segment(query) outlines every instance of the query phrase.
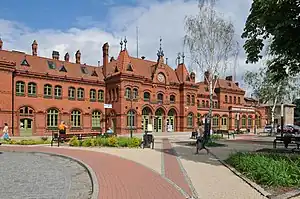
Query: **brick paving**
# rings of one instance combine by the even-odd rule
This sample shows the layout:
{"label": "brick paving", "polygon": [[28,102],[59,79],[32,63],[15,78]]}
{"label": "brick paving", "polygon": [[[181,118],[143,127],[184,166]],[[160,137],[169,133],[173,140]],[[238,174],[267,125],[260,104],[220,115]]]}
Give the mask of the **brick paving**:
{"label": "brick paving", "polygon": [[78,159],[84,162],[92,168],[96,175],[99,185],[99,192],[98,199],[162,199],[164,198],[181,199],[185,198],[176,188],[157,173],[154,172],[149,169],[134,162],[116,157],[111,155],[97,152],[81,150],[59,148],[41,147],[42,146],[28,147],[0,146],[0,150],[34,151],[48,152],[70,156]]}

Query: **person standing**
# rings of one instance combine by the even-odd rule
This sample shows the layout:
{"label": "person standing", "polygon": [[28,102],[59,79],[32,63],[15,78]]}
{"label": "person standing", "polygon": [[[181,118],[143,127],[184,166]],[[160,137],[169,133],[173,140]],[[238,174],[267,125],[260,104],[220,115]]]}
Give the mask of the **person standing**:
{"label": "person standing", "polygon": [[208,140],[208,133],[210,132],[205,132],[202,121],[201,121],[199,125],[199,130],[198,128],[199,133],[199,137],[197,137],[196,146],[196,154],[197,154],[203,149],[205,149],[208,155],[209,151],[205,146]]}
{"label": "person standing", "polygon": [[10,138],[8,132],[9,134],[9,128],[7,123],[5,123],[4,126],[3,130],[3,134],[2,139],[7,140],[11,139]]}
{"label": "person standing", "polygon": [[59,136],[62,140],[63,142],[66,138],[66,132],[67,126],[66,126],[64,121],[63,120],[59,126]]}

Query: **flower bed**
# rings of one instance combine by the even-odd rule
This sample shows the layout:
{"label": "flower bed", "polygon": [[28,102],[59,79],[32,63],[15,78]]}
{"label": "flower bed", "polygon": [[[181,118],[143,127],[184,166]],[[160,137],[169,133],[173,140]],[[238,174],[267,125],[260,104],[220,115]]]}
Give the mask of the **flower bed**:
{"label": "flower bed", "polygon": [[27,139],[25,140],[1,140],[0,143],[4,144],[17,145],[33,145],[46,144],[50,144],[50,141],[46,140],[41,140],[43,139],[39,140]]}
{"label": "flower bed", "polygon": [[75,136],[69,141],[69,145],[72,146],[92,147],[96,146],[103,147],[124,147],[135,148],[140,147],[141,143],[141,139],[140,138],[132,137],[134,138],[120,137],[105,137],[89,138],[82,140],[77,140],[79,139]]}

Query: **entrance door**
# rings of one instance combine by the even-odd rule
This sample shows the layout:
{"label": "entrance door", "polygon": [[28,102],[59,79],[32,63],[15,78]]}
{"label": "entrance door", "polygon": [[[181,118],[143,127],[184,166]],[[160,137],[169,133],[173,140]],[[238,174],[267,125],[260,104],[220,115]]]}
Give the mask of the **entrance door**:
{"label": "entrance door", "polygon": [[33,120],[28,118],[23,118],[25,119],[21,119],[20,122],[20,136],[32,136],[32,130]]}
{"label": "entrance door", "polygon": [[175,123],[174,116],[168,116],[168,125],[172,126],[172,129],[168,131],[174,132],[172,131],[175,131]]}
{"label": "entrance door", "polygon": [[154,123],[155,132],[162,132],[163,126],[163,120],[162,116],[159,116],[155,118],[155,125]]}
{"label": "entrance door", "polygon": [[150,116],[145,116],[144,114],[142,122],[142,127],[144,132],[147,131],[148,131],[149,117]]}
{"label": "entrance door", "polygon": [[115,134],[116,132],[116,119],[114,117],[112,120],[112,129]]}
{"label": "entrance door", "polygon": [[228,130],[227,117],[222,117],[221,124],[221,130]]}

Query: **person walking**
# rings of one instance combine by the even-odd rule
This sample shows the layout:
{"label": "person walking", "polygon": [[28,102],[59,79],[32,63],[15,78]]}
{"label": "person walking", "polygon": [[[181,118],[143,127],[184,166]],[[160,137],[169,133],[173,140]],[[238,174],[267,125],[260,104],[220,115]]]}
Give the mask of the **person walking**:
{"label": "person walking", "polygon": [[210,132],[205,132],[202,121],[201,121],[199,125],[198,132],[199,130],[199,136],[197,137],[196,146],[196,154],[197,154],[203,149],[205,149],[208,155],[209,151],[205,146],[208,140],[208,133]]}
{"label": "person walking", "polygon": [[2,139],[6,140],[10,140],[9,133],[8,135],[9,129],[7,122],[6,124],[5,122],[3,130],[3,134]]}
{"label": "person walking", "polygon": [[59,137],[63,140],[61,141],[65,141],[66,137],[66,132],[67,126],[66,126],[64,121],[61,121],[61,123],[58,128],[59,128]]}

